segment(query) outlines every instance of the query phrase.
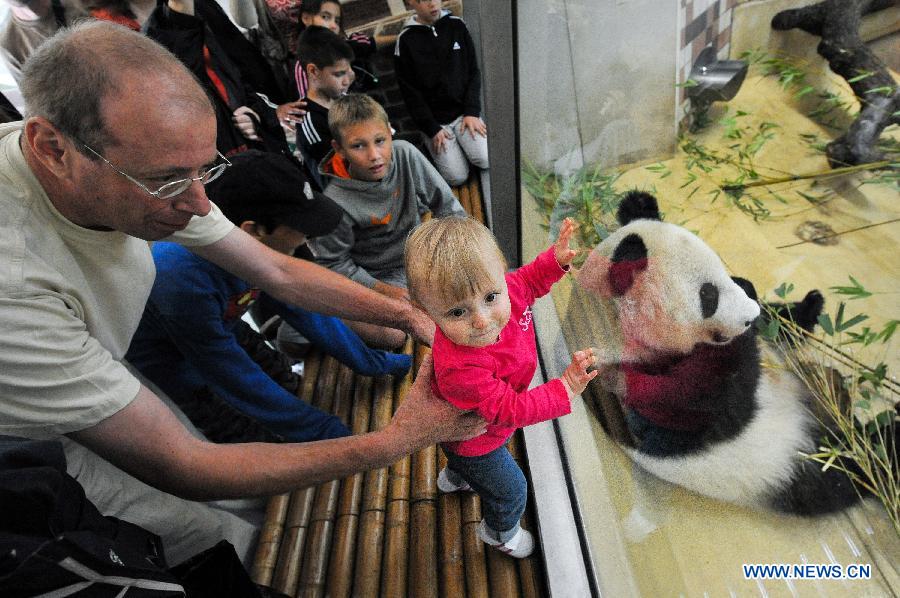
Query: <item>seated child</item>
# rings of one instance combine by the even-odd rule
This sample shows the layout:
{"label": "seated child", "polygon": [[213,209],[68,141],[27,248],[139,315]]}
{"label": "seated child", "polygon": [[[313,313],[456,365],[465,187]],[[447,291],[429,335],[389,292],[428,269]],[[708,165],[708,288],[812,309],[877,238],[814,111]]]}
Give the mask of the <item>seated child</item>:
{"label": "seated child", "polygon": [[406,280],[403,265],[403,246],[410,231],[421,222],[422,215],[429,211],[436,217],[452,215],[465,216],[465,212],[447,184],[424,156],[410,144],[402,140],[393,141],[387,115],[382,107],[372,98],[358,94],[348,94],[334,101],[329,112],[333,151],[323,160],[320,170],[326,181],[325,194],[343,208],[342,220],[333,231],[314,240],[311,245],[319,263],[381,293],[397,298],[406,298]]}
{"label": "seated child", "polygon": [[297,41],[304,30],[312,26],[324,27],[341,37],[349,44],[354,54],[351,66],[356,76],[351,88],[353,92],[364,92],[378,84],[378,79],[373,73],[369,61],[375,53],[377,46],[393,45],[397,35],[380,35],[373,37],[357,32],[347,36],[342,27],[342,4],[337,0],[304,0],[299,8],[299,19],[289,39],[293,39],[291,51],[297,59],[293,71],[294,80],[298,97],[303,98],[308,92],[309,84],[305,67],[305,57]]}
{"label": "seated child", "polygon": [[504,446],[515,429],[569,414],[571,399],[581,393],[596,373],[586,371],[595,361],[592,348],[576,352],[562,377],[528,390],[537,365],[536,344],[530,305],[564,275],[576,253],[568,245],[575,225],[567,218],[556,243],[529,264],[507,274],[505,261],[490,231],[472,218],[444,218],[427,221],[411,234],[405,248],[405,261],[411,299],[427,312],[437,325],[432,349],[434,362],[433,392],[463,410],[474,410],[488,422],[487,432],[471,440],[443,445],[448,463],[438,476],[438,488],[445,492],[473,489],[481,498],[483,518],[476,532],[482,541],[518,559],[530,555],[534,544],[532,535],[518,525],[527,501],[527,480]]}
{"label": "seated child", "polygon": [[[158,271],[143,317],[125,358],[179,404],[207,385],[227,403],[289,441],[300,442],[345,436],[350,433],[340,420],[309,405],[287,391],[261,369],[239,345],[234,331],[242,316],[261,293],[251,285],[174,243],[156,242],[151,250]],[[232,166],[206,187],[210,197],[234,223],[269,247],[290,255],[307,237],[327,232],[341,217],[340,209],[325,197],[310,190],[297,163],[283,155],[252,151],[232,156]],[[370,349],[337,318],[324,316],[286,305],[264,294],[259,297],[321,349],[364,375],[403,374],[411,367],[411,357]]]}
{"label": "seated child", "polygon": [[395,45],[395,72],[407,109],[419,128],[430,140],[429,148],[438,170],[450,185],[460,185],[467,181],[470,163],[481,169],[488,169],[487,127],[480,116],[481,108],[480,100],[481,82],[474,45],[464,22],[446,10],[441,10],[441,0],[408,0],[415,12],[404,24]]}
{"label": "seated child", "polygon": [[328,114],[334,100],[346,94],[353,79],[353,73],[350,66],[354,54],[347,42],[330,30],[315,25],[305,28],[298,41],[298,47],[308,83],[307,94],[304,98],[307,112],[302,122],[298,127],[297,141],[305,159],[311,159],[310,167],[316,171],[320,162],[331,149],[332,138],[328,125]]}

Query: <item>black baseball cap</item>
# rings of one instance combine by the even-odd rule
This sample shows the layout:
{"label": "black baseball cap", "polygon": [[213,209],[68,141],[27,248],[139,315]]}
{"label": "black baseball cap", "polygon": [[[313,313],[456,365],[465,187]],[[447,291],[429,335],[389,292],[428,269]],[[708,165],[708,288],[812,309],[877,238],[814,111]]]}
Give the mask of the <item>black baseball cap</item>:
{"label": "black baseball cap", "polygon": [[237,224],[246,221],[272,221],[276,225],[285,225],[301,232],[310,238],[329,233],[337,226],[343,214],[342,210],[334,201],[312,188],[299,163],[283,154],[249,150],[229,157],[232,164],[221,175],[206,186],[207,195],[223,212],[228,219]]}

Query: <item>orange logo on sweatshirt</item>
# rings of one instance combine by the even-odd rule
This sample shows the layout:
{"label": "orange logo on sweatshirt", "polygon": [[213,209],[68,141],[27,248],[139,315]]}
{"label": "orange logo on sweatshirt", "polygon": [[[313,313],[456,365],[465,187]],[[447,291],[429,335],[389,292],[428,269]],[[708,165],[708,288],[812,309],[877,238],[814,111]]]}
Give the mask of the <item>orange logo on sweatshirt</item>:
{"label": "orange logo on sweatshirt", "polygon": [[390,222],[393,214],[389,213],[382,218],[378,218],[377,216],[373,215],[370,216],[370,221],[373,226],[386,225]]}

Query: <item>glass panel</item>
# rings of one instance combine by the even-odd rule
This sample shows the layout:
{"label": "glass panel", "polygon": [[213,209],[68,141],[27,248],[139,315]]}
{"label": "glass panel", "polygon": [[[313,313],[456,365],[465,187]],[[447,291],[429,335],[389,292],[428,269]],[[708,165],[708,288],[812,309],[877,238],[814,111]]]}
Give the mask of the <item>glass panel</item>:
{"label": "glass panel", "polygon": [[[556,222],[566,213],[580,220],[585,252],[616,227],[615,208],[625,190],[640,189],[656,195],[665,219],[695,233],[719,255],[730,274],[750,279],[765,299],[778,299],[773,291],[783,283],[794,284],[786,299],[796,301],[812,288],[825,294],[825,312],[834,323],[841,301],[846,304],[844,320],[864,313],[872,331],[882,331],[900,316],[898,244],[896,189],[870,169],[835,177],[819,149],[849,126],[857,109],[851,91],[814,52],[818,41],[805,34],[777,34],[769,29],[770,18],[788,2],[612,0],[524,0],[516,3],[522,173],[522,255],[526,262],[549,245]],[[651,596],[890,596],[900,594],[900,536],[875,498],[832,515],[803,517],[734,505],[683,488],[702,470],[676,467],[673,484],[638,468],[618,441],[631,442],[618,400],[594,387],[559,421],[590,556],[602,595]],[[549,375],[558,377],[567,365],[563,355],[590,345],[620,350],[622,333],[608,305],[566,278],[551,292],[558,319],[534,316]],[[736,60],[747,50],[758,63],[750,65],[743,83],[726,78],[734,97],[709,104],[704,114],[688,113],[691,68],[708,45],[714,61]],[[870,565],[871,580],[746,579],[743,564]],[[754,455],[783,440],[773,426],[755,433],[758,449],[729,454],[717,452],[731,470],[746,472],[747,494],[767,467],[752,465]],[[895,375],[900,357],[889,341],[861,351],[858,344],[841,346],[842,353],[873,367],[883,361]],[[854,300],[834,287],[854,287],[851,276],[873,295]],[[889,379],[879,391],[889,404],[898,402],[896,387]],[[813,177],[749,187],[747,183],[809,174]],[[808,355],[826,360],[827,352],[811,341]],[[843,365],[841,356],[832,364],[845,375],[864,370]],[[900,136],[895,127],[883,136],[896,145]],[[739,185],[729,196],[722,188],[730,183]],[[569,203],[568,213],[557,205],[558,199]],[[740,499],[743,488],[729,488]],[[822,117],[831,103],[836,111]],[[767,76],[765,63],[777,71]]]}

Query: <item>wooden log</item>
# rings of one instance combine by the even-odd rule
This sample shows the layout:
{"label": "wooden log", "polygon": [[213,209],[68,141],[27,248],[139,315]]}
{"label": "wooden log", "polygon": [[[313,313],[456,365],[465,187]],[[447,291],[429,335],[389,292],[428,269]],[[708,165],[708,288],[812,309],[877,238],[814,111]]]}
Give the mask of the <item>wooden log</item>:
{"label": "wooden log", "polygon": [[272,587],[279,592],[293,596],[299,580],[307,529],[312,509],[312,503],[315,493],[315,488],[306,488],[292,493],[288,511],[285,522],[285,529],[272,582]]}
{"label": "wooden log", "polygon": [[460,501],[462,496],[458,493],[444,494],[439,497],[440,567],[440,582],[441,596],[466,597],[465,574],[461,509]]}
{"label": "wooden log", "polygon": [[[329,595],[333,598],[350,597],[353,587],[353,578],[356,548],[360,524],[360,508],[363,490],[364,474],[358,473],[344,480],[339,498],[332,550],[330,557],[327,585]],[[368,431],[370,425],[372,377],[357,376],[354,394],[351,429],[354,435],[362,434]]]}
{"label": "wooden log", "polygon": [[[395,597],[403,597],[407,595],[407,581],[409,550],[409,503],[411,460],[408,456],[400,460],[390,467],[389,496],[386,515],[384,555],[382,579],[382,596]],[[395,410],[405,399],[412,384],[412,374],[411,372],[396,382],[394,406]]]}
{"label": "wooden log", "polygon": [[[354,595],[365,598],[378,596],[379,594],[388,482],[388,467],[367,472],[365,475],[356,558],[356,566],[354,572]],[[393,378],[386,376],[375,378],[370,429],[374,431],[384,428],[390,420],[393,409]]]}
{"label": "wooden log", "polygon": [[476,531],[481,519],[480,498],[474,493],[459,494],[462,523],[462,536],[465,573],[466,590],[468,598],[489,598],[490,594],[486,563],[485,545],[477,536]]}
{"label": "wooden log", "polygon": [[827,60],[832,71],[845,79],[862,105],[859,114],[846,133],[826,146],[826,154],[832,168],[881,161],[885,155],[878,147],[878,139],[884,128],[892,124],[900,124],[900,90],[886,66],[862,40],[859,34],[860,20],[863,14],[894,5],[896,0],[824,0],[815,4],[796,9],[783,10],[772,18],[772,28],[778,30],[798,28],[821,38],[816,51]]}
{"label": "wooden log", "polygon": [[290,494],[286,493],[269,498],[263,525],[261,529],[251,573],[251,577],[254,582],[261,585],[267,586],[271,583],[284,530],[284,525],[290,499]]}

